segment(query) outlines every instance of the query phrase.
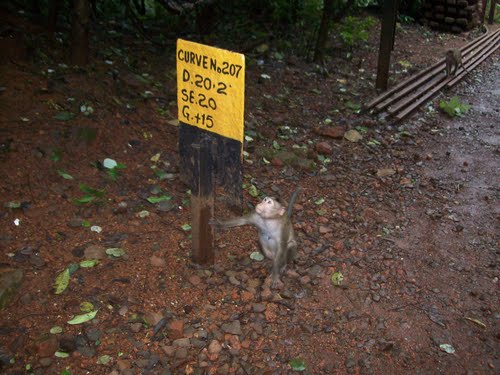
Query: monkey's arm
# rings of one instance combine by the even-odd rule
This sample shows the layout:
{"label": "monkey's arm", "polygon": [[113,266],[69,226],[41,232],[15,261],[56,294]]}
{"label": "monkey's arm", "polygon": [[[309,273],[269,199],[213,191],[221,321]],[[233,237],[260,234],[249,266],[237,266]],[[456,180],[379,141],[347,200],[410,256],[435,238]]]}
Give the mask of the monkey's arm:
{"label": "monkey's arm", "polygon": [[256,222],[256,215],[255,213],[251,213],[240,217],[224,220],[215,220],[215,219],[210,221],[209,224],[214,225],[216,225],[218,228],[225,229],[233,227],[241,226],[246,225],[254,225],[258,226]]}

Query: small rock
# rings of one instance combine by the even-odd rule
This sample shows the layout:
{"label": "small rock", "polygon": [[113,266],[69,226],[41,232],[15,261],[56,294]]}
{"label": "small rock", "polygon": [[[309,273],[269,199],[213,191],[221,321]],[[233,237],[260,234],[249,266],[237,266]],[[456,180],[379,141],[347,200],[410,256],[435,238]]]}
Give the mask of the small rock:
{"label": "small rock", "polygon": [[39,361],[39,363],[41,366],[46,368],[47,367],[51,366],[51,365],[53,362],[52,358],[48,357],[44,357],[46,358],[41,358]]}
{"label": "small rock", "polygon": [[196,286],[200,284],[202,280],[201,279],[200,277],[196,275],[193,275],[189,277],[189,281],[192,285]]}
{"label": "small rock", "polygon": [[68,226],[72,228],[81,228],[83,224],[84,220],[85,219],[75,217],[69,220],[71,221],[68,222]]}
{"label": "small rock", "polygon": [[182,320],[174,320],[169,323],[168,327],[169,329],[168,333],[168,337],[173,340],[178,339],[183,337],[184,323]]}
{"label": "small rock", "polygon": [[188,353],[187,348],[183,347],[179,347],[175,352],[175,358],[180,359],[185,359],[188,355]]}
{"label": "small rock", "polygon": [[124,305],[123,306],[122,305],[118,311],[119,315],[122,316],[126,316],[128,312],[129,309],[128,306]]}
{"label": "small rock", "polygon": [[131,363],[129,360],[119,359],[117,361],[118,370],[119,368],[120,372],[122,372],[131,368]]}
{"label": "small rock", "polygon": [[228,333],[236,335],[240,335],[242,334],[240,321],[236,320],[233,321],[228,323],[226,323],[222,324],[221,329],[222,329],[224,333]]}
{"label": "small rock", "polygon": [[140,331],[142,328],[142,323],[138,323],[140,322],[136,323],[132,323],[130,326],[130,330],[135,333],[141,332]]}
{"label": "small rock", "polygon": [[333,230],[333,229],[329,227],[327,227],[320,225],[319,229],[319,233],[322,234],[326,234],[334,231]]}
{"label": "small rock", "polygon": [[84,258],[87,259],[104,259],[107,257],[105,252],[106,250],[103,246],[97,245],[91,245],[84,250]]}
{"label": "small rock", "polygon": [[173,341],[173,345],[179,347],[189,347],[191,346],[189,338],[180,338]]}
{"label": "small rock", "polygon": [[150,264],[155,267],[163,267],[167,264],[166,263],[165,259],[158,257],[154,255],[150,257]]}
{"label": "small rock", "polygon": [[144,316],[144,320],[151,326],[155,326],[163,317],[163,314],[156,312],[146,312]]}
{"label": "small rock", "polygon": [[236,279],[236,277],[232,276],[229,277],[229,282],[233,285],[235,286],[239,286],[241,284],[239,280]]}
{"label": "small rock", "polygon": [[208,353],[212,355],[218,355],[222,350],[222,345],[216,340],[212,340],[209,345],[208,348]]}
{"label": "small rock", "polygon": [[266,309],[266,305],[261,303],[256,303],[252,305],[252,308],[253,312],[260,313],[264,312]]}
{"label": "small rock", "polygon": [[326,155],[331,155],[333,152],[333,147],[327,142],[320,142],[315,145],[315,149],[319,154]]}
{"label": "small rock", "polygon": [[75,336],[69,334],[65,334],[60,337],[59,342],[59,349],[60,349],[65,352],[70,353],[76,350],[77,349],[76,338]]}
{"label": "small rock", "polygon": [[351,142],[355,143],[358,142],[363,139],[362,135],[356,130],[352,129],[344,133],[344,138]]}
{"label": "small rock", "polygon": [[316,128],[315,131],[318,134],[327,137],[335,139],[342,139],[346,130],[345,127],[339,126],[328,126],[326,127]]}
{"label": "small rock", "polygon": [[20,269],[5,268],[0,270],[0,309],[6,307],[13,299],[17,293],[22,283],[24,276],[23,271]]}
{"label": "small rock", "polygon": [[166,355],[172,357],[175,353],[176,348],[174,346],[170,345],[171,346],[163,346],[162,348]]}
{"label": "small rock", "polygon": [[94,357],[96,354],[96,349],[92,347],[88,346],[80,346],[82,347],[78,347],[78,351],[83,357],[90,358]]}
{"label": "small rock", "polygon": [[51,336],[46,336],[41,338],[35,345],[36,345],[36,350],[39,357],[49,357],[53,356],[56,351],[57,351],[59,347],[59,343],[58,340],[55,335],[49,335]]}

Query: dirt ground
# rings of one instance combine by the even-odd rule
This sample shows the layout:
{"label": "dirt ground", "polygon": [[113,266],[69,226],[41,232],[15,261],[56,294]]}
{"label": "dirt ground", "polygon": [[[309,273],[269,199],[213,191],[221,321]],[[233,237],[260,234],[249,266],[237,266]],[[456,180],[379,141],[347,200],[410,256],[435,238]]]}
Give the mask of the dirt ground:
{"label": "dirt ground", "polygon": [[[175,40],[163,50],[128,37],[124,32],[100,34],[92,48],[93,62],[85,69],[67,67],[64,48],[23,44],[23,33],[39,33],[3,14],[4,21],[11,28],[0,67],[0,270],[4,278],[19,285],[9,304],[0,311],[0,372],[10,374],[288,374],[304,364],[306,374],[494,374],[499,372],[498,228],[500,91],[498,51],[450,92],[443,93],[404,122],[395,125],[355,111],[351,103],[363,104],[373,98],[379,27],[374,28],[369,44],[349,53],[332,44],[325,70],[271,44],[269,53],[247,53],[245,128],[253,140],[245,142],[244,181],[261,193],[288,199],[298,184],[303,188],[292,215],[299,245],[299,259],[283,275],[284,288],[271,291],[266,281],[270,263],[251,260],[250,254],[258,250],[255,229],[238,228],[218,233],[215,265],[200,267],[191,262],[189,188],[179,180],[176,116]],[[397,30],[390,81],[398,81],[440,59],[445,48],[460,46],[480,34],[444,35],[416,25],[401,24]],[[305,167],[276,158],[266,162],[262,155],[275,141],[284,150],[305,149]],[[439,101],[455,95],[472,108],[464,117],[451,119],[439,110]],[[101,164],[107,157],[125,165],[113,181]],[[69,285],[60,295],[53,292],[57,276],[70,267]],[[86,195],[80,183],[105,192],[85,205],[74,201]],[[66,322],[90,309],[98,312],[91,321],[73,325]],[[342,137],[347,130],[356,130],[364,137],[356,143]],[[71,266],[90,259],[100,260],[94,267]],[[340,286],[333,285],[331,276],[340,271],[344,280]],[[171,196],[171,200],[152,204],[147,197]],[[259,202],[244,190],[245,207]],[[105,251],[120,248],[126,253],[116,258]],[[82,114],[81,105],[91,106],[94,113]],[[217,217],[231,214],[222,207],[216,213]],[[219,44],[238,52],[238,45]]]}

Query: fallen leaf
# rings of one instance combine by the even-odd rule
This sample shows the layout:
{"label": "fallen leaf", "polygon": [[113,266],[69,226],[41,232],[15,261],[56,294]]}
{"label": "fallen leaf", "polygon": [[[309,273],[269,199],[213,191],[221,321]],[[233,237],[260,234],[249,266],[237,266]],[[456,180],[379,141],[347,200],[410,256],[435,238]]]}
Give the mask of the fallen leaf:
{"label": "fallen leaf", "polygon": [[94,311],[79,315],[77,315],[66,323],[73,325],[81,324],[88,321],[92,320],[96,315],[98,311],[99,310],[96,310]]}

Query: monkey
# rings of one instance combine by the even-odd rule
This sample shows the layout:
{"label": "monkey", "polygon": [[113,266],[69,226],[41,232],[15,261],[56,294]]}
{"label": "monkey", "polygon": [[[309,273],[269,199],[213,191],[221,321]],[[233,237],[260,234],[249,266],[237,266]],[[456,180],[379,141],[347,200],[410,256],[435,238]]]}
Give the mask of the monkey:
{"label": "monkey", "polygon": [[263,252],[266,257],[272,260],[272,269],[271,273],[272,283],[271,288],[278,288],[281,282],[280,276],[287,264],[295,259],[297,254],[297,244],[291,220],[293,206],[300,190],[299,186],[292,195],[287,209],[275,199],[271,197],[265,197],[261,202],[256,205],[255,210],[243,216],[226,220],[212,220],[208,223],[222,229],[246,225],[253,225],[259,229],[259,241]]}
{"label": "monkey", "polygon": [[455,76],[459,67],[462,67],[467,73],[468,71],[463,64],[462,59],[462,54],[460,50],[461,49],[451,49],[446,52],[445,58],[446,66],[446,75],[448,76],[452,75]]}

